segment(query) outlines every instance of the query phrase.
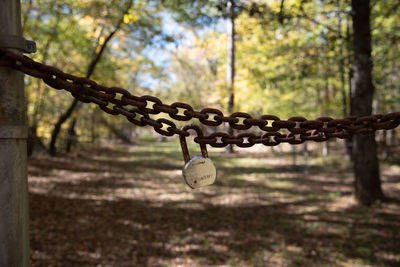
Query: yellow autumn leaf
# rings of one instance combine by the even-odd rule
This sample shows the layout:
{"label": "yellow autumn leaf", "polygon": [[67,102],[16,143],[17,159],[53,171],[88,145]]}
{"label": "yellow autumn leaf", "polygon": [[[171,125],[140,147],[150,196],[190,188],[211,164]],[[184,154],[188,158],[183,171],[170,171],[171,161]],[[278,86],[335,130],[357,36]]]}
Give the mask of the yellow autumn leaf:
{"label": "yellow autumn leaf", "polygon": [[103,45],[105,41],[105,39],[102,35],[99,39],[99,45]]}
{"label": "yellow autumn leaf", "polygon": [[123,18],[123,20],[124,24],[128,24],[130,20],[129,18],[130,14],[125,14]]}
{"label": "yellow autumn leaf", "polygon": [[135,23],[139,18],[138,13],[132,13],[128,14],[125,14],[123,18],[123,22],[126,24]]}

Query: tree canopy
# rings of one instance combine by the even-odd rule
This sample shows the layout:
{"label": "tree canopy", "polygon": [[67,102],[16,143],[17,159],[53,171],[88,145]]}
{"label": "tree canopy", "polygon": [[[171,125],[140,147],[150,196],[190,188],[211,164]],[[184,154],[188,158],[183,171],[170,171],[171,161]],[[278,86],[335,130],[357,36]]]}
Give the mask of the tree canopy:
{"label": "tree canopy", "polygon": [[[349,1],[326,1],[282,0],[235,1],[236,46],[235,111],[246,111],[255,115],[274,114],[284,118],[297,115],[313,118],[320,116],[338,117],[349,114],[352,70],[352,31],[351,8]],[[124,87],[137,95],[154,94],[161,96],[169,103],[179,100],[188,102],[199,108],[207,106],[226,109],[228,100],[226,88],[227,44],[225,1],[164,1],[135,1],[123,17],[121,30],[116,33],[105,50],[92,77],[99,83]],[[65,71],[84,76],[91,58],[101,46],[115,25],[129,1],[50,1],[42,2],[25,0],[23,4],[24,34],[37,42],[38,52],[33,57],[38,60],[61,68]],[[375,1],[372,10],[373,83],[375,87],[374,113],[398,110],[400,97],[398,72],[400,65],[398,59],[400,53],[399,38],[400,15],[398,2],[393,0]],[[32,79],[27,79],[28,112],[30,124],[38,128],[38,136],[47,144],[52,126],[72,97],[66,94],[49,89],[43,84]],[[103,115],[92,106],[84,106],[83,120],[76,126],[81,140],[89,140],[94,136],[87,124]],[[108,132],[107,127],[99,126],[100,136]],[[118,120],[121,127],[126,122]]]}

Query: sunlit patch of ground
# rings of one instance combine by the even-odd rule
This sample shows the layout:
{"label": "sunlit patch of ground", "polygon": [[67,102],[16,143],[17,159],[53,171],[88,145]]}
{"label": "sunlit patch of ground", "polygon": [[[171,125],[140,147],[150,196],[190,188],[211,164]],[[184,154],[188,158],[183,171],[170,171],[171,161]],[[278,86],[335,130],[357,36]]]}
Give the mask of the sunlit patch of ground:
{"label": "sunlit patch of ground", "polygon": [[[298,155],[294,166],[291,152],[257,148],[250,150],[241,150],[234,155],[227,155],[220,150],[210,149],[210,155],[218,168],[218,179],[215,185],[191,191],[184,183],[181,174],[183,160],[177,140],[162,143],[147,139],[138,141],[136,146],[116,146],[64,155],[54,158],[43,156],[29,159],[29,175],[31,231],[31,257],[33,266],[281,266],[400,266],[400,211],[399,202],[380,203],[372,207],[358,207],[352,197],[353,180],[350,167],[340,154],[322,159],[312,156],[307,160]],[[386,164],[382,168],[383,187],[386,195],[394,199],[400,199],[400,166]],[[198,146],[190,146],[195,156]]]}

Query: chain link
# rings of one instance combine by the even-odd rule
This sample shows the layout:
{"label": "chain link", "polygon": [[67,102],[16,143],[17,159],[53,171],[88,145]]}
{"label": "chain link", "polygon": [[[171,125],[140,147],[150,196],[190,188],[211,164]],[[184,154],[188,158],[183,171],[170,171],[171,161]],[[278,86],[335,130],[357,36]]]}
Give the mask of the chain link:
{"label": "chain link", "polygon": [[188,130],[180,130],[174,122],[165,118],[153,119],[149,116],[162,113],[177,121],[189,121],[193,119],[198,119],[200,123],[209,126],[216,127],[226,123],[232,128],[241,131],[253,128],[253,132],[247,132],[233,135],[223,132],[215,132],[207,136],[201,134],[194,138],[196,143],[210,145],[214,147],[224,147],[231,144],[241,147],[250,147],[256,144],[262,144],[266,146],[275,146],[281,143],[300,144],[309,140],[319,142],[326,141],[331,138],[348,138],[355,134],[369,134],[377,130],[395,129],[400,123],[400,112],[373,115],[360,117],[350,116],[340,119],[335,119],[328,117],[321,117],[314,120],[308,120],[303,117],[292,117],[287,120],[281,120],[275,115],[264,115],[258,118],[253,118],[250,114],[242,112],[236,112],[226,117],[219,109],[205,108],[200,111],[194,110],[192,106],[186,103],[176,102],[170,105],[164,104],[159,98],[147,95],[143,96],[135,96],[125,89],[117,87],[108,87],[99,85],[93,80],[68,74],[54,67],[39,63],[25,56],[21,56],[0,48],[0,66],[13,68],[33,77],[41,79],[48,85],[59,90],[63,89],[71,93],[71,95],[80,101],[87,103],[95,103],[105,112],[112,115],[124,115],[129,122],[141,127],[149,125],[158,133],[165,136],[181,135],[189,136]]}

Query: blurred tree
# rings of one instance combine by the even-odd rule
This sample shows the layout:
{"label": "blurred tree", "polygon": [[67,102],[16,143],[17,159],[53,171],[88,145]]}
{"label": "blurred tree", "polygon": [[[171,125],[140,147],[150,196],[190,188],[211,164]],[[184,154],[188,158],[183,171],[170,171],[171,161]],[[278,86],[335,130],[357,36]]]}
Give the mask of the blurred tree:
{"label": "blurred tree", "polygon": [[[234,113],[235,99],[235,20],[244,10],[245,12],[253,15],[257,9],[255,2],[250,3],[245,1],[236,0],[212,1],[206,1],[202,0],[194,1],[181,0],[179,1],[164,1],[164,3],[174,14],[174,18],[179,22],[187,23],[193,26],[202,27],[206,27],[213,23],[217,23],[220,18],[226,19],[228,40],[227,47],[227,58],[226,79],[227,101],[226,109],[229,114]],[[234,150],[232,145],[227,146],[227,152],[232,153]],[[228,133],[232,135],[234,132],[233,128],[229,127],[227,129]]]}
{"label": "blurred tree", "polygon": [[[124,3],[123,10],[119,17],[117,22],[110,32],[106,33],[102,33],[107,30],[107,26],[104,22],[100,30],[101,34],[99,35],[95,46],[93,50],[91,58],[86,71],[85,77],[90,78],[94,71],[100,59],[108,44],[116,33],[120,30],[125,18],[128,15],[133,3],[133,0],[130,0],[126,3]],[[56,142],[62,125],[72,114],[78,104],[78,100],[74,99],[71,104],[64,113],[60,116],[55,125],[51,135],[51,139],[49,147],[49,153],[54,156],[56,153]],[[74,128],[76,124],[76,119],[74,119],[68,131],[70,134],[75,132]],[[67,141],[67,148],[71,148],[71,138]],[[69,134],[66,136],[70,137],[73,135]]]}
{"label": "blurred tree", "polygon": [[[229,0],[227,3],[227,24],[228,46],[228,57],[227,62],[228,60],[227,71],[227,79],[226,83],[227,83],[228,98],[227,111],[230,115],[234,110],[234,97],[235,91],[234,87],[235,73],[235,19],[236,15],[234,12],[236,4],[234,0]],[[227,147],[227,153],[232,153],[235,151],[232,144]],[[232,127],[228,127],[228,132],[231,136],[235,133]]]}
{"label": "blurred tree", "polygon": [[[354,64],[353,62],[354,73],[352,99],[352,115],[361,116],[369,116],[372,112],[372,103],[374,91],[372,80],[372,67],[373,65],[371,55],[370,2],[369,0],[352,0],[353,32]],[[355,195],[357,200],[362,204],[367,205],[371,204],[377,200],[383,200],[383,195],[379,173],[379,165],[377,157],[377,147],[374,134],[365,135],[357,135],[353,137],[353,156],[355,179]]]}

